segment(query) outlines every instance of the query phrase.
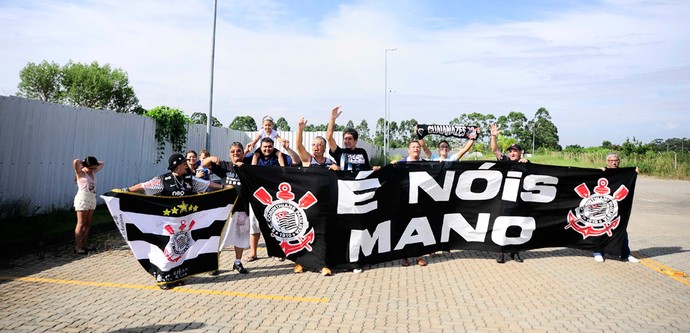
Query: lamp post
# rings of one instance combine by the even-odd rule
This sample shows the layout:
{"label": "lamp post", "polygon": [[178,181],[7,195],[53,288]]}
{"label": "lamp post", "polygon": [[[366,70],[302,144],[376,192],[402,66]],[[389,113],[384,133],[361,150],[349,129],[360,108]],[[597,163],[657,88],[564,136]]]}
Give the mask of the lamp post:
{"label": "lamp post", "polygon": [[211,65],[210,88],[209,111],[208,109],[207,120],[206,147],[207,150],[211,151],[211,140],[212,118],[213,96],[214,72],[215,43],[216,28],[217,6],[217,0],[214,0],[214,9],[213,32],[212,42]]}
{"label": "lamp post", "polygon": [[386,133],[387,137],[386,144],[386,151],[389,151],[390,141],[390,114],[391,116],[390,109],[390,98],[391,94],[395,92],[395,91],[389,89],[388,91],[387,98],[387,103],[386,114],[385,119],[387,119],[386,123],[387,123]]}
{"label": "lamp post", "polygon": [[385,59],[384,82],[384,100],[385,104],[384,109],[384,121],[383,128],[384,134],[383,132],[384,138],[384,156],[388,156],[388,146],[389,136],[388,129],[389,131],[388,124],[388,98],[389,92],[387,86],[387,56],[389,51],[397,51],[396,47],[391,49],[385,49]]}

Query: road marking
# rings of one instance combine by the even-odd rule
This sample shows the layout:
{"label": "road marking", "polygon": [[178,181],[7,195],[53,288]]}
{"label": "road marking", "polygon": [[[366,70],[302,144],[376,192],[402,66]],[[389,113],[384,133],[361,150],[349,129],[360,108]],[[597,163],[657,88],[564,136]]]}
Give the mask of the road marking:
{"label": "road marking", "polygon": [[0,276],[0,280],[16,281],[38,283],[45,283],[62,284],[95,287],[110,287],[132,289],[162,291],[167,293],[171,292],[207,295],[215,295],[262,299],[285,301],[320,303],[327,303],[331,300],[327,298],[287,296],[238,292],[223,291],[203,289],[192,289],[180,287],[164,291],[157,286],[153,285],[147,285],[125,284],[105,282],[96,282],[47,278],[29,277],[22,277]]}
{"label": "road marking", "polygon": [[672,268],[654,260],[647,258],[641,258],[639,263],[645,266],[667,276],[672,279],[682,283],[686,285],[686,286],[690,286],[690,277],[685,273]]}

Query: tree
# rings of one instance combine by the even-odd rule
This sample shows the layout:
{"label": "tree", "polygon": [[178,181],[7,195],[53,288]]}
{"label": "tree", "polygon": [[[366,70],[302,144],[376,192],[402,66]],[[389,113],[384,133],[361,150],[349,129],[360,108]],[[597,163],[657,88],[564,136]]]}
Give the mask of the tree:
{"label": "tree", "polygon": [[[535,149],[542,148],[561,150],[561,146],[558,144],[559,140],[558,131],[555,125],[551,122],[551,118],[547,109],[540,107],[535,114],[534,119],[530,122],[533,134],[534,145]],[[527,143],[519,142],[523,145]]]}
{"label": "tree", "polygon": [[49,63],[45,60],[38,65],[30,62],[19,72],[20,80],[17,95],[20,96],[48,102],[61,103],[62,99],[61,70],[59,65],[54,62]]}
{"label": "tree", "polygon": [[369,132],[368,124],[366,120],[362,120],[359,125],[355,127],[359,135],[359,140],[371,141],[370,135]]}
{"label": "tree", "polygon": [[287,131],[289,132],[291,130],[289,125],[285,118],[284,117],[280,117],[275,123],[275,129],[281,131]]}
{"label": "tree", "polygon": [[241,131],[257,131],[257,126],[254,119],[250,116],[236,116],[228,127],[229,129]]}
{"label": "tree", "polygon": [[181,110],[164,106],[158,106],[146,112],[144,115],[155,119],[157,124],[156,129],[155,136],[158,143],[157,152],[158,150],[157,162],[162,160],[165,149],[165,143],[170,142],[174,152],[181,152],[185,149],[187,137],[187,127],[188,119]]}
{"label": "tree", "polygon": [[[502,129],[502,134],[507,135],[513,138],[523,146],[532,146],[527,143],[531,143],[532,130],[528,126],[529,123],[524,113],[512,111],[506,116],[499,117],[498,123],[499,123]],[[502,119],[504,124],[500,124]]]}
{"label": "tree", "polygon": [[[207,115],[208,114],[199,112],[194,112],[190,118],[191,123],[196,124],[207,125]],[[223,127],[223,124],[214,116],[212,116],[212,126],[215,127]]]}
{"label": "tree", "polygon": [[61,83],[64,90],[64,102],[70,105],[106,110],[111,110],[123,113],[133,113],[142,114],[145,110],[139,105],[139,101],[129,83],[127,73],[118,68],[112,69],[109,64],[101,66],[95,61],[89,65],[70,62],[62,67]]}
{"label": "tree", "polygon": [[327,124],[316,125],[312,124],[307,124],[305,127],[304,131],[307,132],[326,131],[327,131]]}

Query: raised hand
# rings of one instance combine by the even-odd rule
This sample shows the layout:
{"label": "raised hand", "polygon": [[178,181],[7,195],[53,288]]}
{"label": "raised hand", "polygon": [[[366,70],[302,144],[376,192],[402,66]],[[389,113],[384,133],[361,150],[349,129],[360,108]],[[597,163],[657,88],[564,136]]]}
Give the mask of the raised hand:
{"label": "raised hand", "polygon": [[307,120],[304,119],[304,117],[300,117],[300,118],[297,125],[298,125],[298,130],[302,132],[307,124]]}
{"label": "raised hand", "polygon": [[342,113],[342,111],[339,111],[340,106],[336,106],[331,112],[331,118],[333,119],[337,119]]}
{"label": "raised hand", "polygon": [[500,133],[500,129],[499,131],[497,124],[494,123],[490,125],[490,135],[492,136],[496,136]]}

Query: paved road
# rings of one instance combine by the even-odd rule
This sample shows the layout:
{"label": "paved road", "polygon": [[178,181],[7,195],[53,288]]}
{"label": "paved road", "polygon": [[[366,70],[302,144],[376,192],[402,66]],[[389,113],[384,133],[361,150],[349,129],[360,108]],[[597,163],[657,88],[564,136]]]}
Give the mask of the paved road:
{"label": "paved road", "polygon": [[[341,332],[418,332],[495,331],[528,332],[564,331],[571,332],[690,332],[690,279],[681,272],[690,272],[690,235],[687,210],[690,205],[690,182],[661,180],[643,177],[638,180],[629,233],[633,252],[644,260],[638,264],[609,260],[604,263],[595,263],[589,252],[562,248],[551,248],[527,252],[524,263],[495,264],[493,253],[474,251],[458,251],[431,257],[427,267],[401,267],[397,262],[377,265],[360,274],[340,272],[331,277],[323,277],[316,273],[292,274],[292,264],[264,258],[246,265],[251,272],[247,276],[227,271],[215,277],[205,275],[188,279],[184,287],[165,292],[155,287],[152,278],[143,271],[117,233],[102,235],[99,239],[100,252],[83,258],[69,253],[67,247],[42,259],[33,254],[12,262],[13,267],[0,269],[0,332],[288,332],[316,331]],[[222,252],[223,267],[231,267],[233,252]]]}

